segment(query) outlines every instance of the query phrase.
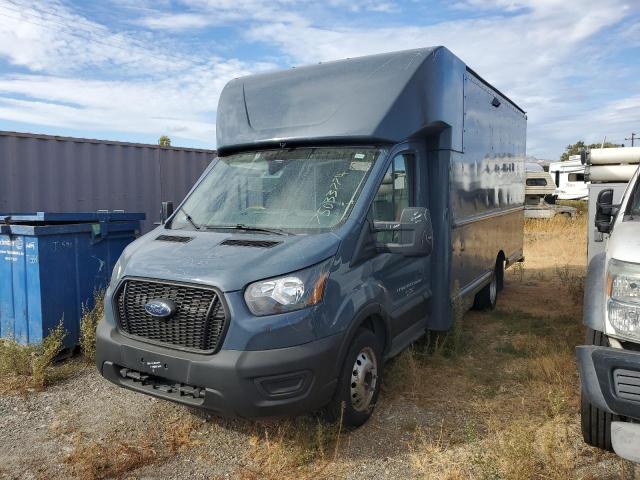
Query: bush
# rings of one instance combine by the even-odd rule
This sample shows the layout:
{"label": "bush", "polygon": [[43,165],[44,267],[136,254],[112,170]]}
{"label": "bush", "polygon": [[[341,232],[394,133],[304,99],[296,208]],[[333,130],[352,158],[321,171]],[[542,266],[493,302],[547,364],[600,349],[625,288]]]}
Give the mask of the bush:
{"label": "bush", "polygon": [[98,323],[104,314],[104,290],[95,292],[94,297],[94,308],[90,311],[83,305],[83,313],[80,326],[80,343],[83,354],[88,363],[93,363],[95,360],[96,331]]}
{"label": "bush", "polygon": [[56,358],[61,351],[66,334],[61,321],[58,326],[50,331],[41,344],[37,345],[20,345],[14,340],[0,340],[0,391],[20,391],[32,389],[40,390],[50,383],[53,378],[51,368]]}

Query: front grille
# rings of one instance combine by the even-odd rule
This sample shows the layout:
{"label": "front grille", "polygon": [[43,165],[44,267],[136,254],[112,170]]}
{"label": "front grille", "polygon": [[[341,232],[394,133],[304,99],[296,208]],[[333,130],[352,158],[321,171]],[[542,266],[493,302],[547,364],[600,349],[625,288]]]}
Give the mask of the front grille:
{"label": "front grille", "polygon": [[616,392],[619,397],[626,400],[632,401],[636,403],[640,403],[640,372],[617,368],[614,371],[614,379]]}
{"label": "front grille", "polygon": [[[126,280],[116,293],[116,299],[119,327],[125,333],[153,342],[157,342],[178,348],[208,353],[214,353],[221,343],[226,324],[226,317],[224,307],[217,293],[213,289],[195,287],[184,285],[145,280]],[[149,315],[145,310],[145,304],[151,299],[160,299],[171,300],[176,306],[176,312],[169,318],[159,318]]]}

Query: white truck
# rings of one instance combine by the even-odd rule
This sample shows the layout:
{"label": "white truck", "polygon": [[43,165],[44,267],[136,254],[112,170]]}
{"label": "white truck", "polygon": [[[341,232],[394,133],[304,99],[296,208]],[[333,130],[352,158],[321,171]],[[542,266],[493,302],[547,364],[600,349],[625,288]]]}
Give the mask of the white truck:
{"label": "white truck", "polygon": [[593,149],[587,156],[587,175],[592,183],[589,190],[590,217],[596,236],[590,232],[589,259],[584,298],[584,322],[586,326],[586,344],[577,347],[577,358],[582,387],[581,420],[584,441],[590,445],[615,452],[626,459],[640,463],[640,183],[638,165],[640,161],[640,148]]}

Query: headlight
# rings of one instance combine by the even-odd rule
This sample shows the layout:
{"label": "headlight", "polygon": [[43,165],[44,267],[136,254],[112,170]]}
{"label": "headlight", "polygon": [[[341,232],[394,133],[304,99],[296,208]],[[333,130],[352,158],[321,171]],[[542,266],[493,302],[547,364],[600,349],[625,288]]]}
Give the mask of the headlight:
{"label": "headlight", "polygon": [[327,260],[312,267],[289,274],[260,281],[250,284],[246,289],[244,297],[248,307],[253,314],[259,316],[286,312],[303,308],[319,303],[322,299],[329,271],[331,261]]}
{"label": "headlight", "polygon": [[618,335],[640,341],[640,264],[629,263],[611,259],[608,265],[607,278],[607,309],[608,321]]}
{"label": "headlight", "polygon": [[121,255],[118,260],[114,266],[112,273],[111,279],[108,287],[111,289],[115,288],[122,276],[124,271],[124,266],[123,255]]}

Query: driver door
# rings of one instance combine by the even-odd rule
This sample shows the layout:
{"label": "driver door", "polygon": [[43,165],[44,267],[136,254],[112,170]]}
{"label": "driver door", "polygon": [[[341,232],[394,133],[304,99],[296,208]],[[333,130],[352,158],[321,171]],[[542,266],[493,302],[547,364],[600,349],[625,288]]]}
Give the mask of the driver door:
{"label": "driver door", "polygon": [[[386,292],[386,308],[392,318],[391,334],[394,339],[404,334],[412,341],[414,336],[414,330],[419,334],[423,332],[426,325],[428,302],[431,296],[431,289],[429,272],[430,256],[408,257],[395,253],[379,253],[372,259],[373,275]],[[426,183],[426,165],[419,165],[417,152],[413,150],[406,150],[394,155],[375,196],[372,206],[373,221],[400,221],[403,209],[409,207],[426,207],[426,193],[418,182],[419,178],[424,178]],[[394,241],[392,236],[400,232],[376,232],[376,241],[386,243]]]}

